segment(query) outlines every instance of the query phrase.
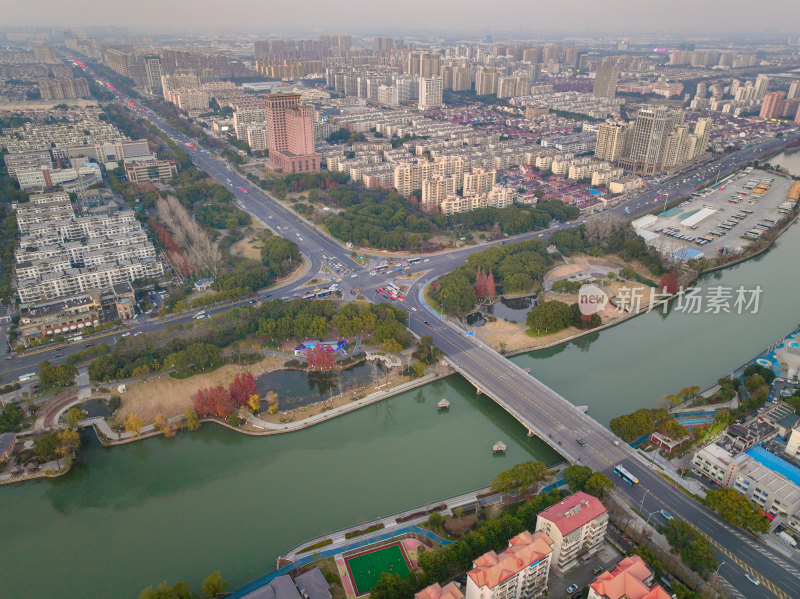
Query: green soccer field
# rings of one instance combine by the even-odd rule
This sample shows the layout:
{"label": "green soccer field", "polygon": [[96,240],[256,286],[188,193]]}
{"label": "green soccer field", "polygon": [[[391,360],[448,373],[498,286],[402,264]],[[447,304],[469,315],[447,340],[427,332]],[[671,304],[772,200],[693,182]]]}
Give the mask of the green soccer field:
{"label": "green soccer field", "polygon": [[397,575],[403,578],[407,578],[410,571],[405,555],[399,543],[389,545],[364,553],[352,556],[345,559],[348,571],[355,587],[358,596],[369,593],[377,583],[382,573],[386,572]]}

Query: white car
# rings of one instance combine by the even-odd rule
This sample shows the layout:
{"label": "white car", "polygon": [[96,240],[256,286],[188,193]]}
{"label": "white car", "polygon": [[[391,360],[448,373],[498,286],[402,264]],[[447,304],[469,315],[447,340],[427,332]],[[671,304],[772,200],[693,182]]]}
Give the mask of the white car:
{"label": "white car", "polygon": [[760,585],[760,580],[756,577],[748,573],[745,573],[745,577],[752,583],[757,586]]}
{"label": "white car", "polygon": [[417,311],[417,308],[413,307],[410,309],[415,312]]}

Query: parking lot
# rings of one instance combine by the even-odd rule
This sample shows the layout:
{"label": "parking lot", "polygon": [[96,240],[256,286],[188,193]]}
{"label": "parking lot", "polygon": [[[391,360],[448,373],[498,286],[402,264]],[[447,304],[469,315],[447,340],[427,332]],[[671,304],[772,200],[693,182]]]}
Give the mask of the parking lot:
{"label": "parking lot", "polygon": [[649,215],[634,222],[647,243],[678,259],[712,257],[717,253],[730,253],[744,248],[772,228],[785,213],[781,212],[791,180],[774,172],[756,169],[737,173],[717,186],[693,195],[693,198],[654,216]]}
{"label": "parking lot", "polygon": [[[584,562],[567,571],[564,575],[559,575],[552,571],[549,578],[548,584],[550,591],[550,597],[557,598],[569,598],[574,595],[582,597],[582,590],[596,578],[597,572],[614,567],[623,556],[609,543],[605,543],[600,551]],[[570,592],[566,592],[570,585],[576,585],[578,590]]]}

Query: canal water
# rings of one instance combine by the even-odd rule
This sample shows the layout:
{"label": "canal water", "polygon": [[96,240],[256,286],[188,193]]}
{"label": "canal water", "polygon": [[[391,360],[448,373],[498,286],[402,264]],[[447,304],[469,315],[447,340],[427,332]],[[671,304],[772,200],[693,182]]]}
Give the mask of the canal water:
{"label": "canal water", "polygon": [[768,160],[770,164],[779,166],[785,169],[795,177],[800,177],[800,150],[793,151],[795,152],[782,153]]}
{"label": "canal water", "polygon": [[[13,596],[81,598],[136,597],[142,587],[165,580],[198,580],[218,568],[234,589],[273,569],[278,553],[311,537],[485,485],[500,470],[527,459],[556,460],[552,452],[535,439],[528,439],[522,427],[484,396],[476,397],[468,383],[452,376],[307,430],[284,435],[256,439],[208,425],[193,434],[182,433],[173,439],[158,438],[111,449],[89,445],[74,471],[66,477],[0,488],[4,519],[0,561],[4,566],[3,595]],[[707,386],[795,328],[800,320],[797,256],[800,252],[800,227],[793,226],[769,253],[731,269],[702,277],[699,286],[763,288],[758,314],[652,313],[554,349],[512,358],[577,405],[588,405],[591,414],[605,424],[612,416],[656,404],[661,396],[692,384]],[[491,445],[500,439],[509,446],[506,457],[492,457]],[[435,404],[444,396],[453,404],[447,413],[438,413]]]}

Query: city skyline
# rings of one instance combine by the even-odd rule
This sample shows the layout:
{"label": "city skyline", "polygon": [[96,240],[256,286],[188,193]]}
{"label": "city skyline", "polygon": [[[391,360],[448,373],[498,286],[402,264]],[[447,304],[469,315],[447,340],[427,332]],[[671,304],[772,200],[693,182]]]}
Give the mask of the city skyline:
{"label": "city skyline", "polygon": [[[375,3],[364,0],[346,0],[335,4],[316,2],[302,16],[302,24],[310,34],[335,29],[358,32],[414,33],[463,33],[578,32],[594,31],[601,36],[625,32],[658,36],[697,32],[709,34],[746,32],[750,35],[781,32],[791,33],[790,25],[800,17],[800,5],[784,0],[772,0],[759,4],[759,20],[754,22],[750,11],[751,5],[742,1],[695,3],[688,0],[675,0],[668,11],[659,10],[641,11],[641,5],[630,0],[608,0],[602,4],[579,0],[566,8],[559,4],[541,6],[518,0],[506,2],[502,11],[487,11],[485,5],[474,0],[463,0],[456,11],[451,3],[406,0],[401,11],[375,10]],[[136,11],[108,6],[101,10],[87,0],[76,0],[68,5],[50,0],[34,3],[11,0],[5,10],[6,26],[32,27],[117,26],[158,30],[166,29],[231,30],[266,32],[298,31],[298,13],[282,3],[251,0],[232,0],[223,6],[205,2],[207,10],[199,9],[198,2],[175,0],[165,3],[154,0],[141,0]],[[244,25],[221,21],[224,14],[249,15]],[[153,14],[159,14],[158,21],[152,19]],[[263,24],[253,25],[263,19]]]}

